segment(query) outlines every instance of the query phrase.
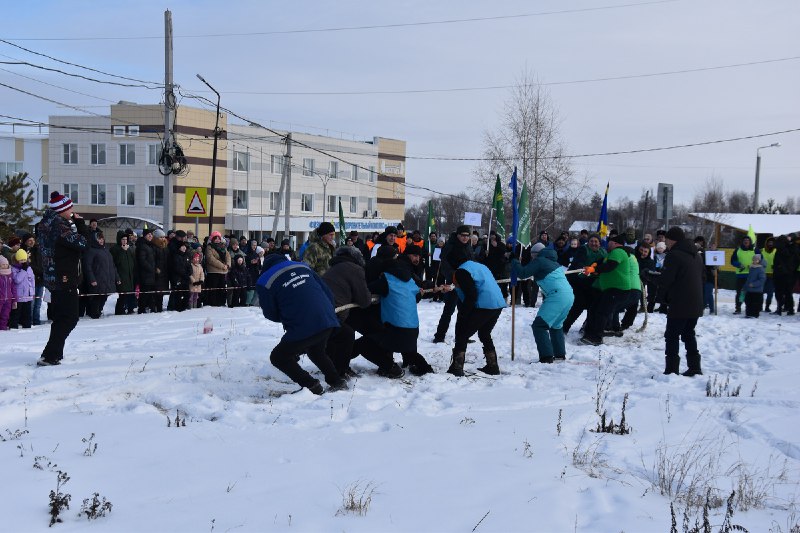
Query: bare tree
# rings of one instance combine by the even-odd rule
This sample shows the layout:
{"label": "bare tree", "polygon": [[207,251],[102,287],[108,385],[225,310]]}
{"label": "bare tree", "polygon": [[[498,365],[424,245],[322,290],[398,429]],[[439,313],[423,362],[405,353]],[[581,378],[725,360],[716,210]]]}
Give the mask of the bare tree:
{"label": "bare tree", "polygon": [[[524,71],[509,96],[500,115],[500,125],[494,130],[485,130],[483,155],[485,159],[475,170],[476,180],[473,190],[478,197],[491,198],[497,174],[501,174],[505,188],[514,168],[517,166],[520,191],[523,183],[527,183],[531,213],[532,229],[539,227],[551,227],[554,221],[559,224],[557,211],[564,211],[570,201],[580,196],[586,188],[589,179],[576,177],[568,158],[564,158],[565,150],[559,134],[560,119],[548,91],[540,84],[530,72]],[[508,207],[510,213],[510,195],[504,194]]]}

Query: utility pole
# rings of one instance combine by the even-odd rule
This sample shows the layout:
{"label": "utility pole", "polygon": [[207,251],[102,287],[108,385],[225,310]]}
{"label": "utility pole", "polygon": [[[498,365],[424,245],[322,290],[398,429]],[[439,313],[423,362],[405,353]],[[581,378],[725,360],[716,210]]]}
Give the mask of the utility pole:
{"label": "utility pole", "polygon": [[221,131],[219,127],[220,105],[220,95],[200,74],[196,74],[197,78],[209,87],[217,96],[216,113],[216,119],[214,133],[212,164],[210,202],[208,228],[209,238],[213,230],[213,217],[215,194],[216,175],[217,155],[218,140],[221,134]]}
{"label": "utility pole", "polygon": [[[281,211],[283,209],[284,199],[284,195],[286,180],[286,176],[285,169],[282,169],[281,178],[278,195],[278,200],[277,204],[273,218],[273,222],[271,236],[275,240],[277,236],[278,223]],[[288,238],[288,236],[284,234],[284,238]]]}
{"label": "utility pole", "polygon": [[291,161],[292,139],[292,134],[288,132],[286,140],[286,155],[284,161],[284,166],[286,193],[284,203],[286,204],[284,207],[285,212],[284,227],[284,239],[289,238],[290,222],[291,192]]}
{"label": "utility pole", "polygon": [[[164,14],[165,34],[165,82],[164,105],[164,133],[162,153],[170,152],[172,143],[171,134],[173,122],[173,112],[175,108],[175,98],[173,88],[173,36],[171,11],[166,10]],[[172,172],[167,172],[163,177],[163,226],[166,231],[172,224],[171,206],[172,202]]]}

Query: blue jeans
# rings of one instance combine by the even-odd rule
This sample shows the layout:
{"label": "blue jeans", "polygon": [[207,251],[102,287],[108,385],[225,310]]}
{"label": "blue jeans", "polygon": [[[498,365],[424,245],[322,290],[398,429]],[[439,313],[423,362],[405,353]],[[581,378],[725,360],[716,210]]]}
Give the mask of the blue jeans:
{"label": "blue jeans", "polygon": [[714,302],[714,286],[713,282],[705,281],[703,288],[704,308],[708,308],[711,314],[715,313]]}
{"label": "blue jeans", "polygon": [[43,297],[44,289],[44,285],[35,285],[35,297],[31,309],[31,321],[32,325],[41,325],[40,313]]}

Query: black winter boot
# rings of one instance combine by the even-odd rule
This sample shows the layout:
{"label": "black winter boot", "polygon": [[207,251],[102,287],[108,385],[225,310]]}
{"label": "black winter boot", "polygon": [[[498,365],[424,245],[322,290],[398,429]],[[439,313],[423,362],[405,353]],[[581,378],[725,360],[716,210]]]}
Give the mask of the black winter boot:
{"label": "black winter boot", "polygon": [[701,366],[701,357],[698,351],[694,353],[687,353],[686,360],[687,358],[688,370],[682,374],[684,376],[691,377],[697,375],[702,375]]}
{"label": "black winter boot", "polygon": [[463,378],[464,374],[465,352],[461,351],[462,352],[453,352],[450,366],[447,371],[447,372],[451,374]]}
{"label": "black winter boot", "polygon": [[665,369],[663,373],[664,375],[675,374],[679,374],[680,360],[679,356],[665,356]]}
{"label": "black winter boot", "polygon": [[486,374],[491,375],[500,375],[496,351],[492,350],[486,352],[485,356],[487,363],[484,367],[478,368],[478,370]]}
{"label": "black winter boot", "polygon": [[416,354],[410,358],[409,365],[410,365],[409,370],[413,375],[417,376],[421,376],[430,373],[435,373],[435,371],[429,364],[421,354]]}

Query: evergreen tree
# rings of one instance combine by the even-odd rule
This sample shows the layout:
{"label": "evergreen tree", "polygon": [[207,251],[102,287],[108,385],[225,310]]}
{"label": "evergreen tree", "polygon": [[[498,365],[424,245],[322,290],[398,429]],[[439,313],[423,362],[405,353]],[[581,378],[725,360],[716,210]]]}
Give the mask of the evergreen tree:
{"label": "evergreen tree", "polygon": [[15,230],[29,230],[34,220],[33,216],[38,214],[33,204],[34,195],[32,191],[26,190],[24,181],[27,177],[27,173],[18,173],[0,179],[0,237],[6,240],[14,234]]}

